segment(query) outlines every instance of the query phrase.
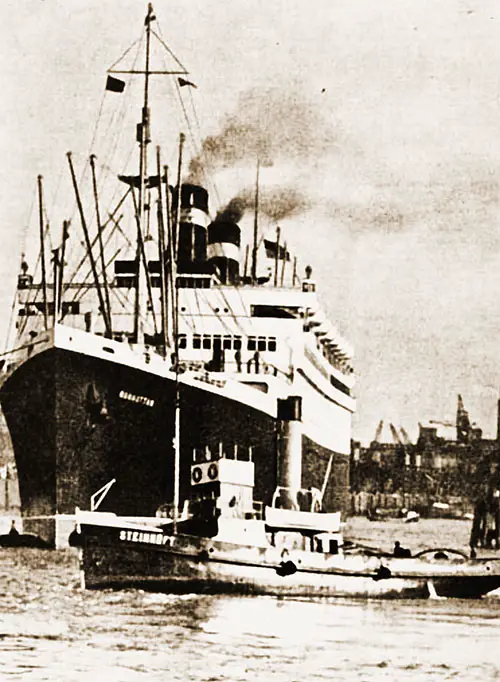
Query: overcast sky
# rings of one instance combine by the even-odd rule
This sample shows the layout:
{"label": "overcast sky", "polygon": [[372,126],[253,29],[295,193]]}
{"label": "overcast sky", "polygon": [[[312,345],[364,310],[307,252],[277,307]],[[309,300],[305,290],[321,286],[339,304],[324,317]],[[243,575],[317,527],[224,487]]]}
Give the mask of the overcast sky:
{"label": "overcast sky", "polygon": [[[356,349],[358,409],[353,435],[370,441],[381,417],[416,434],[418,420],[453,418],[459,391],[472,418],[492,437],[496,427],[496,404],[499,389],[500,287],[500,8],[490,0],[383,0],[324,0],[278,3],[251,0],[154,2],[162,34],[188,69],[198,88],[194,93],[202,136],[221,134],[232,115],[252,126],[259,117],[267,130],[273,166],[263,171],[263,183],[278,183],[306,199],[303,211],[283,221],[283,231],[303,262],[312,264],[325,307]],[[77,161],[87,154],[102,96],[105,71],[141,33],[146,4],[136,0],[3,0],[0,4],[1,85],[0,134],[1,328],[5,334],[25,230],[30,217],[37,173],[43,173],[49,188],[65,165],[65,151],[72,150]],[[234,173],[220,172],[216,181],[222,199],[228,199],[253,177],[251,143],[246,160],[243,154]]]}

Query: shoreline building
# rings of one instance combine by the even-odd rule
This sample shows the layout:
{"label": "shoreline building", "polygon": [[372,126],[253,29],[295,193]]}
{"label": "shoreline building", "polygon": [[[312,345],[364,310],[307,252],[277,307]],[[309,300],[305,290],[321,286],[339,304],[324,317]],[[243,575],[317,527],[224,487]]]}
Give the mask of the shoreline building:
{"label": "shoreline building", "polygon": [[432,420],[419,423],[419,433],[415,443],[411,442],[405,429],[389,424],[391,439],[384,438],[384,421],[380,422],[373,440],[368,447],[364,447],[358,442],[353,441],[351,456],[351,489],[353,493],[365,492],[374,494],[423,496],[427,504],[433,501],[446,501],[455,497],[472,504],[480,496],[486,494],[486,488],[494,484],[499,472],[500,458],[500,400],[498,404],[498,426],[496,438],[484,439],[482,429],[470,420],[461,395],[458,395],[455,422]]}

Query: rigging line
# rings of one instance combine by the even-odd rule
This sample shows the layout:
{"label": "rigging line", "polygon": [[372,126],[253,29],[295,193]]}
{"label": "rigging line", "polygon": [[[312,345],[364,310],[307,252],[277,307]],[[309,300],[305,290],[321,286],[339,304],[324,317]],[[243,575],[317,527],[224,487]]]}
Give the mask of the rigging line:
{"label": "rigging line", "polygon": [[[123,132],[123,121],[127,112],[130,98],[129,89],[128,87],[125,96],[119,98],[120,106],[114,109],[109,118],[105,133],[105,138],[108,143],[103,152],[103,161],[102,166],[107,168],[107,163],[114,154],[119,143]],[[134,58],[133,65],[134,67],[139,57],[142,42],[142,38],[136,41],[127,49],[126,54],[137,44],[139,45]],[[97,135],[97,125],[89,153],[93,153],[93,148]],[[102,193],[108,185],[108,178],[103,178],[102,183]],[[106,99],[106,92],[105,90],[102,101],[102,108]],[[116,190],[111,197],[111,202],[115,200]],[[122,59],[124,55],[119,59]]]}
{"label": "rigging line", "polygon": [[20,255],[25,254],[26,256],[26,242],[29,229],[32,222],[33,218],[35,203],[37,199],[37,190],[35,185],[33,192],[31,205],[29,209],[27,221],[22,229],[19,242],[20,251],[19,253]]}
{"label": "rigging line", "polygon": [[110,219],[113,223],[115,228],[116,228],[127,244],[128,247],[132,247],[132,243],[131,241],[126,234],[122,229],[120,225],[120,220],[122,219],[123,215],[122,213],[122,215],[117,218],[119,219],[115,219],[114,217],[110,215]]}
{"label": "rigging line", "polygon": [[[156,38],[162,45],[169,54],[174,60],[180,68],[184,70],[186,76],[189,72],[169,47],[160,35],[158,35],[152,28],[150,33],[156,37]],[[161,28],[157,20],[158,27],[161,35]]]}
{"label": "rigging line", "polygon": [[[44,206],[44,216],[47,227],[50,224],[49,213],[53,214],[57,205],[62,183],[64,172],[64,168],[62,164],[61,164],[56,184],[51,200],[49,210],[48,209],[46,203]],[[49,238],[49,246],[51,250],[53,247],[50,230],[47,230],[47,234],[45,236]]]}
{"label": "rigging line", "polygon": [[[110,220],[118,227],[114,220],[114,216],[123,204],[131,190],[131,188],[129,187],[116,206],[113,211],[109,216]],[[86,261],[89,255],[85,253],[76,268],[72,274],[68,284],[72,284],[79,271]],[[92,249],[97,242],[97,234],[91,244]],[[109,221],[107,219],[103,224],[103,229],[108,225]],[[66,291],[66,289],[64,289],[63,296]],[[121,232],[121,228],[119,228]]]}
{"label": "rigging line", "polygon": [[[202,294],[203,290],[195,290],[195,299],[202,329],[202,333],[206,333],[205,323],[203,318],[207,316],[202,315],[201,308]],[[218,289],[218,290],[229,310],[237,327],[243,335],[243,330],[237,319],[231,306],[222,290]],[[220,315],[213,310],[215,316],[219,321],[223,327],[223,331],[232,332],[232,330],[228,322]]]}
{"label": "rigging line", "polygon": [[109,67],[108,72],[112,69],[119,64],[119,62],[127,56],[127,55],[137,43],[141,43],[143,39],[144,35],[144,28],[139,39],[138,37],[125,51],[118,59],[118,60],[111,65],[111,67]]}
{"label": "rigging line", "polygon": [[5,341],[4,348],[4,353],[1,355],[6,355],[9,351],[8,349],[10,340],[12,335],[14,318],[17,306],[17,288],[13,300],[9,318],[9,322],[7,328]]}
{"label": "rigging line", "polygon": [[[137,286],[139,286],[139,277],[140,261],[142,260],[146,278],[148,301],[151,307],[151,312],[153,320],[154,333],[158,336],[158,330],[153,298],[151,278],[148,268],[148,264],[146,256],[145,242],[140,223],[139,218],[137,199],[132,186],[132,196],[137,226],[139,249],[138,259],[138,265]],[[144,323],[147,324],[147,309],[148,305],[146,303],[146,310],[143,316],[139,310],[139,316]]]}
{"label": "rigging line", "polygon": [[184,115],[184,119],[187,125],[191,138],[194,139],[194,137],[191,124],[186,108],[184,104],[183,98],[180,91],[180,87],[177,81],[175,83],[175,88],[176,86],[177,93],[181,106]]}
{"label": "rigging line", "polygon": [[[191,87],[188,88],[190,95],[191,107],[197,128],[198,136],[198,140],[193,132],[189,116],[186,109],[181,92],[179,83],[177,77],[174,81],[177,92],[177,96],[181,104],[185,119],[187,123],[195,152],[198,157],[202,157],[202,153],[203,149],[202,142],[201,128],[195,107],[193,93]],[[211,193],[213,193],[219,205],[221,204],[220,195],[215,180],[208,173],[205,164],[201,163],[202,172],[206,182],[210,189]],[[161,33],[161,29],[159,25],[160,34]],[[166,62],[164,59],[164,63],[166,66]]]}
{"label": "rigging line", "polygon": [[[25,304],[27,307],[35,303],[40,292],[40,289],[34,288],[29,291]],[[17,336],[19,337],[23,335],[25,330],[28,323],[28,316],[26,315],[21,323],[20,327],[18,331]],[[39,249],[33,272],[33,278],[35,278],[39,267],[41,264],[41,252]],[[49,228],[47,224],[45,230],[45,236],[47,236],[49,232]]]}
{"label": "rigging line", "polygon": [[132,308],[132,304],[128,301],[127,296],[116,287],[113,287],[109,290],[113,293],[123,310],[127,311],[127,308],[130,310],[129,315],[131,319],[133,316],[133,311],[129,308]]}
{"label": "rigging line", "polygon": [[[104,250],[106,249],[114,233],[114,228],[107,236],[106,241],[104,245]],[[105,268],[106,270],[116,257],[121,250],[121,248],[116,251],[114,256],[110,259],[108,263],[105,263]],[[92,273],[91,271],[87,271],[83,278],[82,282],[85,284],[88,280]],[[63,295],[69,290],[70,286],[67,286],[64,291]],[[95,239],[91,248],[95,245],[96,241]],[[102,270],[100,274],[102,275]]]}
{"label": "rigging line", "polygon": [[[125,117],[131,108],[130,103],[131,97],[130,88],[127,88],[126,97],[120,100],[122,105],[118,113],[113,115],[113,124],[117,118],[115,127],[116,133],[110,136],[108,147],[104,153],[104,157],[102,165],[109,168],[109,164],[114,157],[117,149],[121,141],[124,131],[124,123]],[[141,49],[143,42],[144,34],[138,42],[138,46],[132,66],[135,67],[141,53]],[[126,168],[135,149],[132,144],[124,165],[121,161],[122,168]],[[111,197],[111,201],[115,200],[118,189],[115,189]],[[118,174],[112,171],[116,179]],[[108,129],[112,126],[110,122]],[[107,180],[106,185],[107,188]]]}
{"label": "rigging line", "polygon": [[104,107],[104,103],[106,98],[106,91],[104,91],[102,95],[100,107],[98,113],[94,127],[94,129],[90,144],[89,155],[92,151],[96,140],[98,128],[100,123]]}
{"label": "rigging line", "polygon": [[[76,290],[75,294],[71,302],[80,302],[83,298],[89,291],[94,289],[94,287],[90,281],[93,272],[87,272],[81,284],[81,288]],[[105,265],[106,269],[107,269],[120,253],[121,249],[118,249]]]}
{"label": "rigging line", "polygon": [[208,184],[210,184],[218,204],[219,205],[221,204],[221,200],[217,184],[214,177],[210,175],[207,167],[203,160],[203,145],[200,121],[199,120],[195,104],[195,100],[192,88],[188,88],[191,108],[198,136],[197,145],[197,154],[201,161],[202,172]]}
{"label": "rigging line", "polygon": [[[197,141],[191,123],[184,101],[178,81],[175,81],[175,86],[180,104],[184,115],[184,119],[188,128],[191,140],[192,140],[195,153],[198,157],[202,157],[202,143]],[[214,191],[218,204],[220,204],[220,198],[216,184],[208,174],[204,163],[200,163],[202,172],[206,182]]]}

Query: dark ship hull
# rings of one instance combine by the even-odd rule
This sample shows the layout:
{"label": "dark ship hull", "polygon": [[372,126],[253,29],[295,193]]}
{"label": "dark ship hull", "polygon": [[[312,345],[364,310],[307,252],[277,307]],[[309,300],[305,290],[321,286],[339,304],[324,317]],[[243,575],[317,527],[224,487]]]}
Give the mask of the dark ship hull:
{"label": "dark ship hull", "polygon": [[[175,377],[172,372],[162,376],[114,360],[51,345],[28,358],[12,372],[0,389],[0,400],[11,435],[18,472],[24,530],[37,534],[51,544],[64,545],[73,524],[72,517],[77,506],[88,510],[91,495],[112,479],[117,479],[99,509],[127,516],[154,516],[160,506],[173,498],[173,451],[175,399]],[[180,378],[180,441],[181,445],[180,500],[188,496],[193,451],[223,452],[230,457],[237,451],[239,458],[251,456],[256,466],[255,499],[269,504],[276,486],[276,416],[221,394],[213,384],[184,380]],[[334,455],[324,499],[325,509],[345,509],[348,487],[348,457],[318,445],[304,434],[303,439],[303,486],[322,487],[330,456]],[[67,537],[58,538],[55,515],[69,515],[64,531]]]}

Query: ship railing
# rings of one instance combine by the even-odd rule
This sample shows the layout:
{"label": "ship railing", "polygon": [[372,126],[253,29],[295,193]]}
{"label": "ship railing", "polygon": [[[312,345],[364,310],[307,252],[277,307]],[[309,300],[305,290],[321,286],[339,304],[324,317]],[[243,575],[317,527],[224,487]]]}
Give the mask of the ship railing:
{"label": "ship railing", "polygon": [[219,374],[229,374],[243,377],[248,376],[279,377],[283,377],[289,381],[292,381],[292,373],[289,369],[285,370],[274,364],[265,362],[260,359],[253,357],[245,362],[237,362],[232,360],[224,362],[223,369],[219,372],[211,370],[205,370],[212,376]]}

